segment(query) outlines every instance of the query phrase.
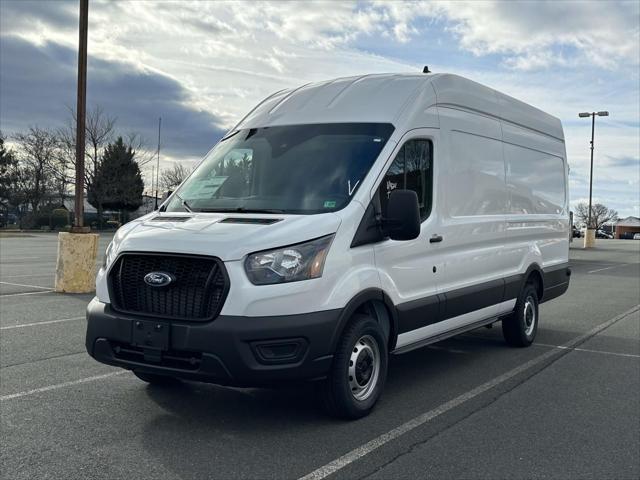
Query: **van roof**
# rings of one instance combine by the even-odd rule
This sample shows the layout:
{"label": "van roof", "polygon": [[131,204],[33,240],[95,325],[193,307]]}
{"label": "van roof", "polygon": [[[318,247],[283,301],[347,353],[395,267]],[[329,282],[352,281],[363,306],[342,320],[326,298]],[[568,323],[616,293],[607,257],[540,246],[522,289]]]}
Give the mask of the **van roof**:
{"label": "van roof", "polygon": [[[417,111],[423,112],[429,107],[439,105],[476,111],[563,140],[562,126],[559,119],[519,100],[473,81],[454,74],[439,73],[435,74],[377,74],[338,78],[333,80],[307,84],[298,88],[279,91],[267,98],[249,113],[235,128],[249,128],[267,126],[313,123],[359,122],[392,123],[397,127],[406,122],[410,123]],[[409,125],[416,128],[424,125]]]}

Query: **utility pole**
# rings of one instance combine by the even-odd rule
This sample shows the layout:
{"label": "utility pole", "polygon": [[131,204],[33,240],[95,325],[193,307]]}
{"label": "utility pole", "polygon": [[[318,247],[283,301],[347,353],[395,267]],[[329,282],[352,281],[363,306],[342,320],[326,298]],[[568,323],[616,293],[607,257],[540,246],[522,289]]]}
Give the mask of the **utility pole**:
{"label": "utility pole", "polygon": [[160,116],[158,126],[158,136],[157,159],[156,173],[155,192],[155,204],[154,209],[157,210],[158,206],[159,172],[160,149],[161,122],[161,118]]}
{"label": "utility pole", "polygon": [[595,118],[595,114],[592,114],[592,125],[590,147],[590,173],[589,194],[588,217],[587,227],[588,229],[592,228],[592,194],[593,172],[593,166],[594,144]]}
{"label": "utility pole", "polygon": [[86,97],[87,57],[88,15],[88,0],[80,0],[79,41],[78,64],[77,97],[76,146],[75,210],[75,214],[74,231],[79,233],[85,231],[83,223],[84,209],[84,181],[85,137]]}
{"label": "utility pole", "polygon": [[88,12],[88,0],[79,0],[80,8],[78,65],[76,137],[75,218],[71,232],[60,232],[58,236],[58,245],[55,278],[55,291],[70,293],[90,293],[95,291],[96,265],[97,261],[99,234],[90,234],[90,228],[83,225],[85,137],[87,60]]}
{"label": "utility pole", "polygon": [[597,112],[583,112],[579,113],[579,118],[584,118],[591,117],[592,119],[591,139],[590,146],[590,170],[589,193],[588,218],[587,227],[585,233],[585,240],[584,244],[586,248],[590,247],[596,239],[591,236],[592,233],[595,238],[595,232],[589,232],[593,230],[592,221],[592,195],[593,173],[594,140],[595,124],[595,116],[607,116],[610,114],[606,111],[601,111]]}

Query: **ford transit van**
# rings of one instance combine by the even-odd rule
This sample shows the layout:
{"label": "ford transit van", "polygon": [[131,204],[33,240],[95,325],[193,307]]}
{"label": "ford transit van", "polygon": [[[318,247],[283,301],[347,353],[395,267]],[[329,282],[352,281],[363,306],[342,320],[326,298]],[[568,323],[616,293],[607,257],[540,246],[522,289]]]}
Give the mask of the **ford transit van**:
{"label": "ford transit van", "polygon": [[130,370],[145,382],[162,383],[183,379],[239,386],[268,386],[303,380],[316,381],[326,408],[335,415],[354,419],[368,414],[382,393],[390,354],[398,354],[499,321],[507,344],[524,348],[533,342],[540,323],[538,305],[565,293],[569,284],[568,252],[570,227],[567,188],[567,165],[563,132],[559,119],[478,83],[450,74],[390,74],[342,78],[278,92],[260,103],[208,153],[195,170],[158,210],[121,227],[114,236],[97,277],[96,296],[88,306],[86,348],[95,360]]}

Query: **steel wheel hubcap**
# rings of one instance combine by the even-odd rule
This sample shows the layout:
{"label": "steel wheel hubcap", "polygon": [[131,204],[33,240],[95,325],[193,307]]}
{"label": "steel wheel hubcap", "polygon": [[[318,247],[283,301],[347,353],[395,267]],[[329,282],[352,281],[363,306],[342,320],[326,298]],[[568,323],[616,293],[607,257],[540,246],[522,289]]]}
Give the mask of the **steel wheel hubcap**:
{"label": "steel wheel hubcap", "polygon": [[528,296],[525,301],[524,306],[524,310],[523,315],[524,319],[525,333],[528,337],[532,334],[535,327],[536,319],[535,304],[533,298],[530,296]]}
{"label": "steel wheel hubcap", "polygon": [[370,397],[377,383],[380,369],[380,355],[378,346],[374,338],[369,335],[364,335],[358,339],[353,348],[349,359],[348,378],[349,385],[352,395],[358,400],[363,401]]}

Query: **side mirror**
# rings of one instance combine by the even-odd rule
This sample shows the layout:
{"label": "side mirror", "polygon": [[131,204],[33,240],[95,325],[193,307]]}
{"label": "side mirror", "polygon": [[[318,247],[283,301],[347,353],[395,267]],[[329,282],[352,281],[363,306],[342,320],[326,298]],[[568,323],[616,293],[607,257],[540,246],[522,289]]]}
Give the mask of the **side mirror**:
{"label": "side mirror", "polygon": [[385,234],[389,236],[392,240],[411,240],[419,237],[421,224],[420,219],[419,204],[416,192],[411,190],[394,190],[391,194],[387,206],[387,213],[385,218],[383,218],[383,227]]}

